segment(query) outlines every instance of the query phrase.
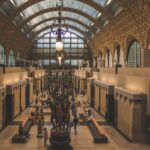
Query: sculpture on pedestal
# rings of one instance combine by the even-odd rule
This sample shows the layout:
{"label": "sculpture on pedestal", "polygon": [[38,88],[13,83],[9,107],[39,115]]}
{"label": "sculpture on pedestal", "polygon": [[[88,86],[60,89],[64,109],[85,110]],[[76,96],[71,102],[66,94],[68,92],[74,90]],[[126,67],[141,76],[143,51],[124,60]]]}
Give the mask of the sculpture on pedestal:
{"label": "sculpture on pedestal", "polygon": [[60,146],[64,148],[62,149],[69,149],[71,148],[70,145],[71,140],[70,135],[70,126],[69,128],[70,120],[70,105],[69,96],[71,96],[73,91],[72,79],[71,72],[67,72],[58,71],[51,73],[51,74],[49,78],[49,91],[53,99],[50,103],[51,114],[51,118],[50,118],[52,125],[51,133],[50,137],[50,141],[51,145],[49,148],[50,149],[60,149]]}

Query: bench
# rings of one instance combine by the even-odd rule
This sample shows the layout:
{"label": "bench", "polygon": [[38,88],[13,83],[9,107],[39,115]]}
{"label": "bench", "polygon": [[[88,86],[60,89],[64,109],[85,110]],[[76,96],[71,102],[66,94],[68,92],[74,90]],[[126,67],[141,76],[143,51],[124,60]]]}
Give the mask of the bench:
{"label": "bench", "polygon": [[90,130],[94,140],[94,143],[107,143],[108,141],[108,139],[106,135],[105,134],[104,130],[98,125],[97,121],[93,118],[92,118],[90,122],[89,120],[88,126]]}
{"label": "bench", "polygon": [[12,138],[12,143],[26,143],[26,137],[23,135],[15,134]]}
{"label": "bench", "polygon": [[29,137],[29,132],[31,128],[32,124],[32,120],[31,119],[27,119],[27,121],[25,122],[23,122],[22,127],[22,131],[24,136]]}
{"label": "bench", "polygon": [[12,138],[12,143],[25,143],[27,138],[29,137],[29,132],[31,128],[32,124],[32,120],[28,118],[25,118],[22,122],[22,123],[19,127],[19,134],[15,134]]}

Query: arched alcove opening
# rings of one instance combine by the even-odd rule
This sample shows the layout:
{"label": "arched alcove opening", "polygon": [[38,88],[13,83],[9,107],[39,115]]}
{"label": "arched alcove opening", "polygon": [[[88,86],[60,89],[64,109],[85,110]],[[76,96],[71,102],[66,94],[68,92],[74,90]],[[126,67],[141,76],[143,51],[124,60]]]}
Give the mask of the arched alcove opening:
{"label": "arched alcove opening", "polygon": [[108,49],[107,48],[105,59],[105,67],[112,67],[112,54],[110,50]]}
{"label": "arched alcove opening", "polygon": [[124,54],[123,50],[120,45],[117,45],[115,48],[114,61],[114,65],[117,64],[122,64],[120,65],[124,66]]}
{"label": "arched alcove opening", "polygon": [[8,66],[15,66],[15,58],[14,51],[12,50],[10,50],[8,57]]}
{"label": "arched alcove opening", "polygon": [[0,46],[0,64],[6,64],[6,55],[4,47],[1,45]]}
{"label": "arched alcove opening", "polygon": [[142,48],[140,44],[137,40],[133,40],[129,45],[127,53],[127,66],[130,67],[141,67],[141,54]]}

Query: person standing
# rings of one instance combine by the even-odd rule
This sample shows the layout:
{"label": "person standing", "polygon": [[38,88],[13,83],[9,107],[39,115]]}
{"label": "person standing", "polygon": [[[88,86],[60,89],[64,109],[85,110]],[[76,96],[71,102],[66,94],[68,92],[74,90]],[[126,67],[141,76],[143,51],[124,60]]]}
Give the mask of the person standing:
{"label": "person standing", "polygon": [[71,105],[71,108],[73,116],[77,115],[76,114],[76,108],[74,100]]}
{"label": "person standing", "polygon": [[48,137],[48,133],[47,128],[44,128],[43,137],[44,135],[44,146],[48,145],[47,144]]}
{"label": "person standing", "polygon": [[76,115],[75,115],[73,119],[74,132],[76,135],[77,133],[77,129],[78,119]]}

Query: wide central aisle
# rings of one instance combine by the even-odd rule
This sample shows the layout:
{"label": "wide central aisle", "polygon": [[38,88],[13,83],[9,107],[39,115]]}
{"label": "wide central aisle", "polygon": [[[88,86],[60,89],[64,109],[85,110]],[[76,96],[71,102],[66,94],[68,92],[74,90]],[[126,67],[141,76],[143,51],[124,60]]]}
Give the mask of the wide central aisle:
{"label": "wide central aisle", "polygon": [[[126,139],[114,128],[110,125],[106,124],[100,126],[103,128],[103,129],[108,138],[108,143],[104,144],[94,144],[92,135],[90,131],[86,125],[81,125],[79,124],[77,128],[77,136],[74,132],[74,130],[72,126],[71,133],[71,146],[72,144],[74,150],[149,150],[150,146],[150,145],[146,144],[142,144],[131,143]],[[37,125],[33,125],[31,128],[30,132],[30,136],[25,144],[12,144],[11,139],[12,141],[12,136],[16,134],[18,131],[18,125],[14,123],[14,124],[7,126],[0,134],[0,150],[45,150],[48,148],[44,146],[44,142],[43,138],[37,138]],[[29,113],[31,108],[27,108],[23,113],[16,118],[14,122],[21,121],[19,120],[25,117],[25,116],[30,114]],[[50,117],[49,115],[45,115],[45,126],[48,130],[48,134],[50,135],[50,131],[51,127],[49,122]],[[93,118],[94,116],[97,121],[104,121],[104,120],[95,110],[91,109],[92,110]],[[83,97],[78,95],[77,99],[81,100]]]}

